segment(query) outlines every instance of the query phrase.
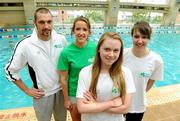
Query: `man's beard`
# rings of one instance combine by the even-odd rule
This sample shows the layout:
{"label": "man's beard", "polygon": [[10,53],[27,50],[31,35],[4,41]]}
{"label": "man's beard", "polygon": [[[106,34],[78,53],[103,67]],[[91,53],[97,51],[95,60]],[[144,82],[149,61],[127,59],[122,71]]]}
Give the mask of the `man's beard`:
{"label": "man's beard", "polygon": [[50,36],[51,34],[51,30],[47,29],[43,30],[42,31],[42,35],[45,36]]}

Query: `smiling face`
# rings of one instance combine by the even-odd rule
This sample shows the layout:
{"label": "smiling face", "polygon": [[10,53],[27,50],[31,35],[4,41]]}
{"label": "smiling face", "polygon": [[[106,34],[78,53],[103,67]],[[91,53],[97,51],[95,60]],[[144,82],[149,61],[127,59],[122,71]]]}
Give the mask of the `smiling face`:
{"label": "smiling face", "polygon": [[76,44],[81,44],[79,45],[86,43],[88,38],[90,34],[90,29],[88,27],[87,23],[83,21],[80,21],[80,20],[76,22],[75,25],[73,32],[76,38]]}
{"label": "smiling face", "polygon": [[133,34],[132,39],[133,37],[133,47],[138,48],[146,48],[147,45],[149,40],[148,37],[148,36],[141,34],[137,29]]}
{"label": "smiling face", "polygon": [[99,49],[99,53],[101,61],[101,64],[102,68],[109,68],[113,65],[112,64],[116,62],[119,57],[121,50],[121,45],[122,47],[120,40],[111,38],[109,37],[107,37],[103,42],[100,47]]}
{"label": "smiling face", "polygon": [[34,19],[34,24],[36,25],[37,31],[37,36],[42,40],[46,41],[50,39],[52,30],[52,15],[49,13],[37,13],[36,17],[37,17],[35,21]]}
{"label": "smiling face", "polygon": [[131,31],[131,33],[133,41],[133,48],[140,49],[145,49],[149,41],[151,36],[152,30],[149,24],[150,23],[148,23],[144,21],[139,21],[135,23]]}

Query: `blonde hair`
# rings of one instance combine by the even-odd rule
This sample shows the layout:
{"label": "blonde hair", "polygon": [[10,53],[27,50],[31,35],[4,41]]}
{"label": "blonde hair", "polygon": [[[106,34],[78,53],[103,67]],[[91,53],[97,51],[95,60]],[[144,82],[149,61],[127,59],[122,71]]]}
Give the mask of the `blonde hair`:
{"label": "blonde hair", "polygon": [[107,32],[103,34],[100,39],[97,46],[96,50],[96,54],[94,62],[92,68],[92,76],[90,88],[89,90],[95,95],[93,96],[97,96],[96,89],[97,85],[100,72],[101,66],[101,60],[99,52],[99,50],[103,42],[108,38],[110,38],[118,40],[121,42],[121,47],[119,56],[116,62],[113,63],[109,71],[110,77],[112,78],[114,86],[118,87],[121,93],[120,97],[122,97],[124,103],[124,99],[126,92],[125,80],[123,74],[121,66],[122,65],[123,57],[123,43],[118,33],[108,32]]}

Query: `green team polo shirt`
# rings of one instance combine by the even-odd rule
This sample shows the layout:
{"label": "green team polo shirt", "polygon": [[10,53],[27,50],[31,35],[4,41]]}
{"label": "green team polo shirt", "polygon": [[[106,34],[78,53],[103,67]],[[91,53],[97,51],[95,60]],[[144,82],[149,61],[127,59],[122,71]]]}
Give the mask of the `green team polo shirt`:
{"label": "green team polo shirt", "polygon": [[76,95],[78,81],[79,73],[82,68],[91,64],[92,62],[93,64],[96,48],[96,43],[91,41],[88,41],[86,45],[84,47],[80,48],[75,45],[74,42],[69,45],[63,49],[60,55],[58,62],[57,69],[59,70],[63,70],[68,71],[69,76],[68,77],[68,92],[69,96],[75,97]]}

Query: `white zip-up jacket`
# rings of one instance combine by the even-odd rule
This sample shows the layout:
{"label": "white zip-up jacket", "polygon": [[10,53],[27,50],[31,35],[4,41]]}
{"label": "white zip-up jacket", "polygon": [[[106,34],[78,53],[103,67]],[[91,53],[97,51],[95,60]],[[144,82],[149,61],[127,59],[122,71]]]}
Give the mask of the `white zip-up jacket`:
{"label": "white zip-up jacket", "polygon": [[6,66],[5,65],[6,78],[11,81],[15,81],[20,79],[19,71],[26,66],[28,67],[29,73],[31,78],[33,82],[33,86],[36,88],[45,90],[45,96],[48,96],[53,94],[60,90],[59,76],[56,67],[57,69],[57,64],[59,56],[61,51],[67,44],[67,42],[64,36],[57,34],[53,29],[50,41],[50,51],[48,54],[47,50],[41,41],[43,40],[39,40],[37,36],[36,29],[34,29],[32,35],[17,43],[15,47],[14,52],[11,58]]}

